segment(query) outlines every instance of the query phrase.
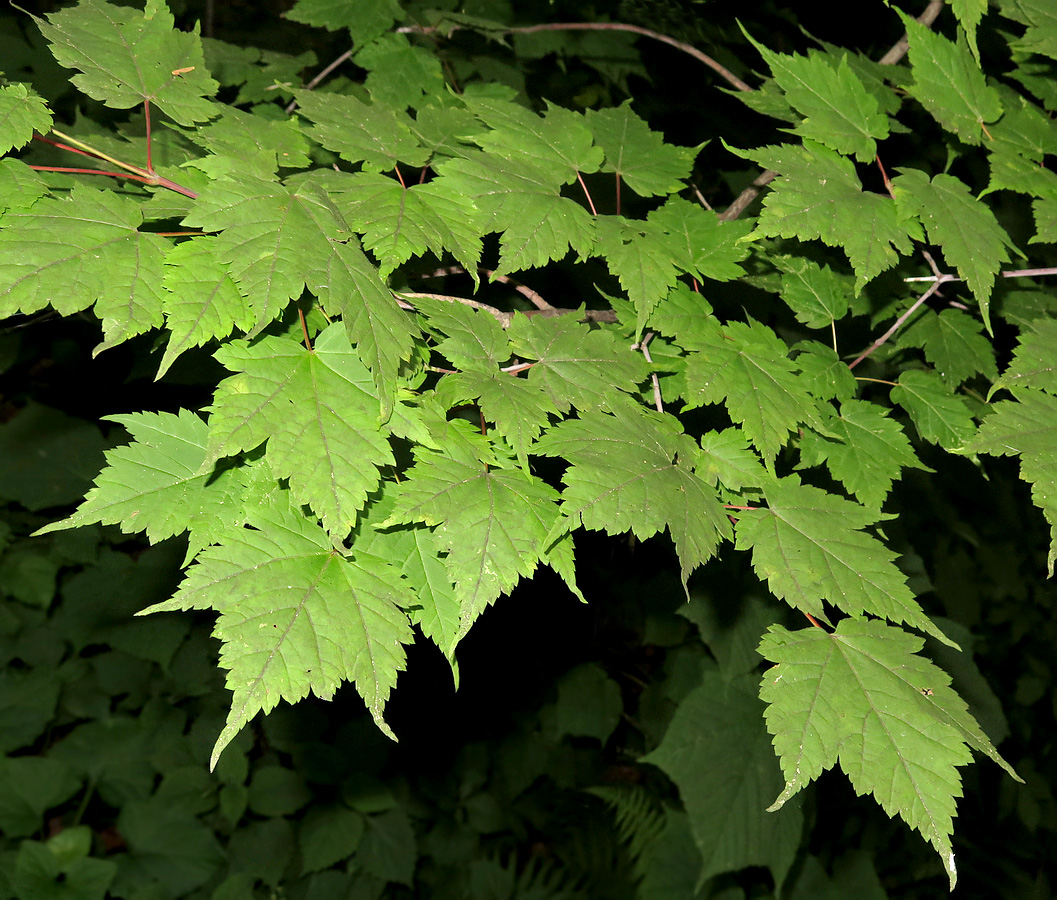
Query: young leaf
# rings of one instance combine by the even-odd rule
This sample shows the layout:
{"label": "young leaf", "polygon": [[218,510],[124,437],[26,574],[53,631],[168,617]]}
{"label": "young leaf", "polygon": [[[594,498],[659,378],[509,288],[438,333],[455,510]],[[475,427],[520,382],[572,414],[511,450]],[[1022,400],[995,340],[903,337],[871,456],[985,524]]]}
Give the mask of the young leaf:
{"label": "young leaf", "polygon": [[51,129],[52,115],[43,98],[24,84],[10,84],[0,86],[0,153],[6,153],[13,148],[20,148],[31,140],[35,131],[45,135]]}
{"label": "young leaf", "polygon": [[933,116],[944,128],[955,133],[967,144],[982,143],[986,123],[995,122],[1002,114],[1002,104],[997,90],[987,84],[985,77],[966,46],[954,43],[929,29],[901,11],[897,10],[905,25],[909,41],[909,59],[915,80],[908,90]]}
{"label": "young leaf", "polygon": [[791,632],[779,625],[772,626],[760,645],[761,654],[776,665],[763,676],[759,695],[768,705],[765,716],[788,783],[770,809],[777,809],[820,774],[838,762],[858,794],[871,793],[889,816],[899,815],[936,847],[954,888],[957,873],[950,839],[956,799],[962,795],[961,780],[957,768],[971,761],[970,747],[990,757],[1014,777],[1018,778],[980,729],[944,672],[917,654],[924,641],[882,622],[843,619],[832,634],[818,627]]}
{"label": "young leaf", "polygon": [[737,550],[752,549],[754,569],[761,579],[766,579],[773,594],[805,612],[825,621],[824,600],[852,616],[861,616],[864,612],[918,628],[946,643],[951,643],[922,611],[906,583],[906,577],[893,563],[897,555],[862,530],[878,521],[880,514],[814,487],[803,485],[791,475],[763,488],[769,508],[741,511],[735,531]]}
{"label": "young leaf", "polygon": [[896,386],[892,388],[890,395],[892,400],[906,409],[922,438],[937,443],[942,447],[952,449],[961,447],[975,432],[969,410],[965,404],[935,373],[916,370],[909,370],[902,373]]}
{"label": "young leaf", "polygon": [[881,112],[876,100],[859,79],[843,57],[835,63],[822,53],[814,52],[805,57],[794,54],[775,53],[750,38],[752,42],[769,66],[779,87],[785,92],[786,100],[805,118],[792,131],[804,138],[819,142],[842,154],[853,155],[861,162],[871,160],[876,154],[876,141],[888,137],[888,120]]}
{"label": "young leaf", "polygon": [[269,712],[281,698],[293,703],[311,693],[328,700],[344,680],[353,682],[381,731],[396,739],[382,717],[386,700],[405,662],[404,645],[412,641],[413,633],[402,608],[415,604],[414,596],[389,562],[369,554],[346,557],[336,550],[329,535],[292,508],[285,494],[277,496],[270,505],[254,508],[248,518],[252,528],[231,529],[218,546],[203,551],[174,597],[142,612],[213,609],[219,613],[215,633],[222,643],[221,665],[228,670],[227,685],[233,693],[231,709],[211,755],[210,766],[214,768],[224,748],[259,711]]}
{"label": "young leaf", "polygon": [[[698,458],[698,448],[673,418],[646,409],[626,398],[610,403],[611,415],[596,411],[586,412],[549,430],[533,450],[537,454],[567,458],[572,464],[563,477],[562,512],[566,519],[590,529],[617,534],[630,531],[642,540],[668,528],[678,553],[684,588],[691,571],[712,556],[721,540],[731,537],[730,525],[714,491],[690,469]],[[570,527],[568,522],[556,524],[555,529]]]}
{"label": "young leaf", "polygon": [[594,135],[595,141],[605,152],[603,171],[613,172],[638,194],[644,197],[674,193],[683,188],[682,180],[689,176],[698,148],[677,147],[665,143],[661,135],[651,130],[644,121],[634,113],[629,99],[618,107],[587,111],[587,122]]}
{"label": "young leaf", "polygon": [[892,183],[897,203],[907,216],[916,216],[925,227],[930,241],[941,246],[946,259],[957,267],[976,297],[986,324],[990,327],[988,314],[991,291],[1001,263],[1009,260],[1005,249],[1013,244],[988,208],[974,199],[965,184],[953,177],[942,173],[934,176],[930,182],[926,174],[918,170],[902,169]]}
{"label": "young leaf", "polygon": [[721,326],[713,320],[686,344],[696,350],[687,360],[687,402],[693,406],[724,402],[732,419],[739,424],[770,466],[788,436],[801,422],[823,430],[816,403],[795,376],[796,367],[788,357],[786,345],[770,329],[755,322],[747,324],[734,322]]}
{"label": "young leaf", "polygon": [[802,240],[817,239],[846,252],[856,273],[856,290],[897,261],[896,251],[905,254],[910,252],[912,238],[921,236],[916,222],[902,218],[894,202],[889,198],[863,191],[851,161],[816,143],[806,140],[802,147],[768,147],[737,153],[781,174],[782,178],[776,181],[774,190],[766,195],[756,233],[760,236],[796,237]]}
{"label": "young leaf", "polygon": [[49,14],[47,20],[35,19],[42,33],[52,45],[52,52],[61,66],[81,70],[71,81],[87,95],[114,108],[123,110],[149,101],[181,125],[190,126],[215,116],[220,110],[204,97],[212,97],[219,88],[206,69],[199,35],[174,30],[174,20],[163,0],[147,0],[144,12],[98,0],[81,0],[77,6]]}
{"label": "young leaf", "polygon": [[325,529],[341,540],[353,525],[368,495],[380,482],[379,466],[394,464],[393,455],[377,420],[378,403],[368,371],[350,347],[342,325],[336,322],[319,334],[312,352],[286,337],[268,337],[252,345],[233,341],[215,354],[221,363],[238,373],[219,384],[210,416],[209,462],[253,448],[267,440],[266,458],[277,478],[288,478],[291,493],[298,503],[309,505],[322,520]]}
{"label": "young leaf", "polygon": [[909,441],[899,424],[889,417],[884,409],[873,403],[855,400],[842,402],[839,415],[828,418],[825,423],[832,439],[810,432],[805,433],[801,442],[802,468],[825,462],[830,473],[865,506],[880,509],[893,483],[903,467],[927,469],[914,454]]}
{"label": "young leaf", "polygon": [[716,875],[754,865],[769,866],[777,885],[781,886],[796,856],[803,826],[803,813],[795,804],[776,814],[764,810],[765,797],[781,789],[781,778],[767,734],[760,719],[761,705],[756,695],[755,675],[741,675],[728,681],[712,671],[680,703],[660,746],[641,760],[662,768],[678,787],[702,861],[698,883]]}

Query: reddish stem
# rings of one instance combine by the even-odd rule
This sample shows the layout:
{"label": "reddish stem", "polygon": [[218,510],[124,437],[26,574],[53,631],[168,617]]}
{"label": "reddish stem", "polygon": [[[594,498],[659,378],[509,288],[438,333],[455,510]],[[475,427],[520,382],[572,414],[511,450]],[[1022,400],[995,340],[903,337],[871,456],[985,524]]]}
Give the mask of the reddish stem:
{"label": "reddish stem", "polygon": [[588,204],[593,216],[597,217],[598,213],[589,191],[581,175],[577,170],[577,178],[586,197]]}
{"label": "reddish stem", "polygon": [[303,334],[304,343],[307,349],[311,352],[313,348],[312,347],[303,310],[298,309],[298,313]]}
{"label": "reddish stem", "polygon": [[152,138],[151,121],[149,100],[144,99],[146,149],[146,171],[153,176],[154,173],[152,163]]}

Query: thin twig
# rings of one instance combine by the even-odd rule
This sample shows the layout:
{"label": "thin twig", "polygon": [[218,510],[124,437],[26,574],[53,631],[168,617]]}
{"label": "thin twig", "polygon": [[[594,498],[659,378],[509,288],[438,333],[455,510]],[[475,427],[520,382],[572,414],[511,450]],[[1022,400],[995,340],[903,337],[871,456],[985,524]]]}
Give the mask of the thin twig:
{"label": "thin twig", "polygon": [[[539,310],[552,310],[556,308],[550,304],[536,291],[514,279],[505,275],[497,275],[495,271],[484,267],[478,267],[478,272],[493,280],[510,286],[525,297]],[[452,266],[435,269],[431,272],[417,275],[416,277],[423,278],[446,277],[444,276],[467,274],[467,270],[461,266]]]}
{"label": "thin twig", "polygon": [[[1022,277],[1039,277],[1053,275],[1057,275],[1057,267],[1042,268],[1002,271],[997,274],[1003,277],[1007,278]],[[916,276],[903,278],[904,282],[923,282],[934,281],[941,278],[947,281],[964,281],[962,277],[938,275],[934,275],[927,276]]]}
{"label": "thin twig", "polygon": [[[660,389],[658,376],[655,372],[651,372],[651,378],[653,387],[654,405],[658,412],[664,413],[662,397]],[[647,362],[652,366],[653,362],[648,349],[648,345],[655,335],[655,332],[648,332],[644,337],[642,341],[631,348],[641,351]]]}
{"label": "thin twig", "polygon": [[[624,31],[647,37],[667,44],[691,56],[709,67],[737,89],[743,91],[752,91],[751,87],[715,60],[692,45],[656,31],[632,24],[615,22],[601,23],[580,22],[578,23],[546,23],[529,26],[500,27],[495,29],[475,28],[471,30],[500,34],[528,34],[549,31]],[[467,27],[452,23],[447,25],[421,26],[417,25],[405,26],[396,29],[397,33],[428,35],[439,33],[449,36],[456,31],[467,30]]]}
{"label": "thin twig", "polygon": [[502,311],[483,303],[467,298],[433,293],[415,292],[402,292],[394,292],[397,298],[414,299],[418,298],[431,299],[447,302],[463,304],[488,313],[495,317],[504,329],[509,326],[514,314]]}
{"label": "thin twig", "polygon": [[[893,65],[901,60],[908,51],[909,47],[909,35],[905,35],[883,55],[879,61],[881,65]],[[937,17],[944,4],[944,0],[931,0],[925,11],[916,18],[919,23],[927,27],[931,26]]]}
{"label": "thin twig", "polygon": [[916,310],[946,282],[955,280],[951,275],[941,275],[934,282],[912,305],[908,310],[904,312],[886,332],[865,350],[849,365],[849,369],[853,369],[861,362],[873,353],[889,339]]}

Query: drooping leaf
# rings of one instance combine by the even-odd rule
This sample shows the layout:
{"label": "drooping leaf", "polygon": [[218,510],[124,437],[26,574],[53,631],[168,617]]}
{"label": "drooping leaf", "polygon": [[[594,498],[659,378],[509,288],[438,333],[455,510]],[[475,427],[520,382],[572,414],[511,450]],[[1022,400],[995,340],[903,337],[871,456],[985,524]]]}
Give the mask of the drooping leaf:
{"label": "drooping leaf", "polygon": [[[677,548],[684,586],[691,572],[713,555],[721,540],[731,537],[730,525],[713,489],[691,470],[700,451],[674,420],[624,399],[610,403],[611,415],[598,411],[586,412],[549,430],[534,448],[536,453],[564,458],[573,463],[563,477],[562,512],[566,519],[588,528],[618,534],[629,530],[642,540],[667,528]],[[555,527],[569,528],[569,521]]]}
{"label": "drooping leaf", "polygon": [[852,616],[861,616],[863,612],[915,627],[946,643],[950,642],[923,612],[906,583],[906,576],[893,564],[896,554],[863,530],[878,521],[880,514],[817,488],[801,484],[791,475],[763,488],[768,508],[741,511],[735,531],[737,549],[752,549],[754,569],[761,579],[766,579],[773,594],[819,619],[825,620],[824,600]]}
{"label": "drooping leaf", "polygon": [[378,424],[378,403],[368,371],[351,348],[340,322],[320,333],[311,352],[289,338],[269,337],[251,345],[233,341],[215,354],[220,362],[237,373],[218,385],[209,423],[209,462],[254,448],[267,440],[266,458],[276,477],[288,479],[292,496],[300,503],[308,505],[322,519],[324,528],[340,540],[351,529],[368,495],[380,482],[379,466],[393,465],[394,457]]}
{"label": "drooping leaf", "polygon": [[776,810],[823,771],[839,763],[858,794],[871,793],[889,816],[899,815],[936,847],[954,888],[956,871],[951,839],[955,802],[962,792],[958,768],[971,761],[969,747],[988,756],[1017,778],[966,709],[964,701],[951,689],[948,675],[918,654],[923,641],[885,623],[849,618],[841,621],[832,635],[820,627],[791,632],[779,625],[772,626],[760,645],[760,652],[775,665],[763,677],[759,696],[768,704],[765,716],[786,777],[786,786],[771,808]]}
{"label": "drooping leaf", "polygon": [[224,748],[259,711],[269,712],[281,698],[293,703],[311,693],[328,700],[343,681],[353,681],[379,728],[394,737],[382,718],[386,700],[405,662],[404,646],[414,638],[403,609],[414,604],[414,595],[386,560],[363,553],[349,558],[335,549],[329,534],[294,510],[283,494],[270,505],[256,508],[248,516],[251,527],[228,531],[220,545],[203,551],[174,597],[143,612],[214,608],[219,613],[215,633],[222,643],[221,665],[228,670],[227,685],[233,693],[231,709],[210,758],[214,768]]}
{"label": "drooping leaf", "polygon": [[148,0],[144,11],[119,6],[100,0],[82,0],[77,5],[49,14],[45,20],[36,19],[39,29],[52,45],[52,51],[60,65],[81,71],[71,81],[84,93],[114,108],[127,109],[147,101],[156,106],[180,124],[190,126],[206,120],[220,112],[215,105],[204,98],[213,96],[219,87],[206,70],[199,35],[174,29],[174,19],[163,0]]}

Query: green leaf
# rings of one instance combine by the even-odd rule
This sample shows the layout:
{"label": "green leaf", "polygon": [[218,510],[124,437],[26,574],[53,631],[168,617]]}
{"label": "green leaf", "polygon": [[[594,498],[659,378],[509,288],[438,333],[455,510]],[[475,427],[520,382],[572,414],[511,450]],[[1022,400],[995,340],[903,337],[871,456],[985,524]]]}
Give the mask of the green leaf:
{"label": "green leaf", "polygon": [[236,373],[218,386],[209,422],[209,452],[202,468],[208,468],[214,461],[268,442],[265,457],[276,478],[288,478],[291,492],[299,503],[309,505],[322,520],[324,528],[340,539],[352,528],[369,492],[375,489],[381,477],[378,468],[396,462],[377,420],[378,401],[368,371],[351,348],[342,326],[337,322],[320,333],[311,352],[289,338],[269,337],[251,345],[233,341],[216,352],[217,360]]}
{"label": "green leaf", "polygon": [[45,813],[70,799],[82,787],[82,781],[69,765],[60,761],[31,756],[0,759],[0,826],[9,839],[27,837],[44,828]]}
{"label": "green leaf", "polygon": [[744,433],[739,428],[728,428],[723,430],[707,432],[700,439],[701,451],[694,465],[696,474],[710,484],[718,484],[725,488],[736,490],[746,487],[759,487],[773,479],[761,463],[759,456],[751,449]]}
{"label": "green leaf", "polygon": [[[611,404],[612,415],[596,411],[581,413],[580,419],[568,420],[549,430],[533,451],[539,454],[565,458],[572,464],[563,477],[562,512],[566,519],[587,528],[617,534],[630,531],[642,540],[668,528],[678,553],[684,588],[691,571],[711,557],[722,539],[731,537],[730,525],[713,489],[691,471],[700,451],[673,418],[648,410],[627,399]],[[568,523],[557,523],[555,529],[568,527]]]}
{"label": "green leaf", "polygon": [[175,31],[173,17],[162,0],[148,0],[143,12],[98,0],[81,0],[77,6],[49,14],[47,20],[35,19],[60,65],[81,71],[70,80],[85,94],[114,108],[127,109],[149,101],[181,125],[190,126],[215,116],[219,108],[203,98],[214,96],[219,86],[208,74],[198,33]]}
{"label": "green leaf", "polygon": [[978,65],[980,64],[980,56],[977,44],[977,30],[979,23],[987,9],[987,0],[953,0],[951,8],[965,33],[969,48]]}
{"label": "green leaf", "polygon": [[898,261],[897,253],[910,253],[911,239],[920,236],[920,228],[914,221],[903,218],[895,203],[889,198],[863,191],[851,161],[816,143],[806,141],[802,147],[771,147],[735,152],[781,174],[772,191],[764,197],[764,207],[757,224],[757,236],[797,237],[802,240],[817,239],[844,250],[856,272],[856,290]]}
{"label": "green leaf", "polygon": [[651,130],[645,122],[631,110],[631,100],[626,100],[621,106],[588,111],[585,117],[597,143],[605,152],[603,171],[612,172],[642,197],[670,194],[683,188],[683,180],[689,176],[698,148],[677,147],[665,143],[661,135]]}
{"label": "green leaf", "polygon": [[915,627],[946,643],[951,643],[923,612],[906,583],[906,577],[894,564],[896,554],[863,530],[880,519],[880,514],[817,488],[800,484],[793,475],[763,488],[769,508],[741,511],[736,528],[736,545],[739,550],[752,549],[754,570],[761,579],[766,579],[773,594],[801,610],[825,621],[824,600],[851,616],[861,616],[864,612]]}
{"label": "green leaf", "polygon": [[697,885],[710,877],[754,865],[768,866],[778,887],[788,874],[801,839],[803,815],[796,805],[775,814],[764,810],[765,799],[781,788],[781,778],[767,734],[760,719],[761,705],[756,695],[755,675],[742,675],[725,682],[718,673],[706,673],[702,682],[679,705],[660,746],[642,759],[663,769],[678,787],[703,862]]}
{"label": "green leaf", "polygon": [[322,183],[351,227],[362,235],[364,247],[372,252],[381,263],[381,276],[387,276],[398,266],[412,257],[431,251],[440,258],[447,249],[470,274],[476,275],[482,248],[475,207],[467,198],[453,192],[445,179],[404,188],[399,182],[386,176],[362,172],[357,174],[333,173]]}
{"label": "green leaf", "polygon": [[741,240],[752,230],[751,222],[722,222],[716,214],[681,198],[672,196],[663,205],[651,211],[647,220],[650,225],[660,226],[667,234],[657,236],[655,253],[662,249],[671,252],[675,263],[685,272],[696,278],[729,281],[744,274],[744,268],[738,264],[748,256],[750,247]]}
{"label": "green leaf", "polygon": [[356,851],[365,832],[365,820],[363,815],[357,811],[338,806],[324,807],[312,806],[299,825],[298,839],[302,860],[302,874],[325,870],[351,857]]}
{"label": "green leaf", "polygon": [[897,385],[891,389],[891,399],[906,410],[922,438],[934,442],[947,449],[959,448],[972,436],[975,430],[968,407],[936,373],[917,370],[911,370],[902,372]]}
{"label": "green leaf", "polygon": [[536,267],[563,257],[572,249],[582,257],[589,253],[593,243],[594,222],[587,210],[559,193],[565,177],[563,171],[521,158],[510,159],[497,155],[470,151],[464,158],[447,160],[435,164],[449,192],[467,198],[480,212],[479,226],[482,230],[500,232],[500,260],[496,275]]}
{"label": "green leaf", "polygon": [[839,762],[858,794],[871,793],[889,816],[899,815],[936,847],[954,888],[956,871],[950,839],[956,799],[962,792],[958,768],[971,761],[970,747],[990,757],[1016,778],[967,710],[964,701],[949,687],[950,677],[918,654],[923,640],[880,622],[844,619],[832,635],[819,627],[792,632],[779,625],[772,626],[760,645],[760,652],[775,665],[764,675],[759,695],[767,704],[766,719],[786,777],[786,786],[771,808],[775,810],[824,771]]}
{"label": "green leaf", "polygon": [[182,409],[178,414],[140,413],[108,417],[124,426],[134,438],[132,444],[106,452],[106,466],[76,512],[67,518],[40,529],[40,534],[94,523],[117,524],[126,533],[145,532],[150,542],[155,543],[212,520],[231,518],[224,508],[231,498],[220,482],[211,482],[209,473],[201,471],[206,461],[207,426],[197,414]]}
{"label": "green leaf", "polygon": [[225,338],[235,329],[249,331],[256,320],[248,300],[242,295],[225,266],[218,257],[218,240],[213,237],[196,237],[171,247],[165,258],[163,306],[170,335],[158,372],[159,379],[179,355],[189,348],[201,345],[214,338]]}
{"label": "green leaf", "polygon": [[460,627],[454,643],[462,639],[481,612],[502,594],[510,591],[521,577],[531,575],[547,548],[546,539],[558,517],[557,492],[541,480],[523,471],[488,469],[484,464],[427,452],[418,458],[397,491],[395,510],[381,527],[421,522],[438,526],[433,533],[438,549],[447,552],[446,565],[460,604]]}
{"label": "green leaf", "polygon": [[299,113],[313,124],[305,130],[306,135],[351,163],[363,162],[367,170],[378,172],[391,170],[401,162],[414,167],[425,166],[429,160],[430,151],[421,145],[412,130],[412,121],[404,112],[382,104],[369,104],[349,95],[340,95],[301,90],[295,92]]}
{"label": "green leaf", "polygon": [[1052,59],[1057,58],[1057,16],[1047,0],[1013,0],[1003,4],[1002,10],[1003,14],[1028,26],[1023,36],[1012,44],[1020,52],[1044,54]]}
{"label": "green leaf", "polygon": [[1003,387],[1016,393],[1018,388],[1035,388],[1057,395],[1057,359],[1053,356],[1057,345],[1057,320],[1045,318],[1034,321],[1031,330],[1022,332],[1011,362],[990,391],[990,396]]}
{"label": "green leaf", "polygon": [[1051,543],[1047,561],[1051,578],[1057,561],[1057,484],[1057,462],[1052,451],[1057,444],[1057,398],[1041,391],[1021,387],[1015,394],[1016,400],[1004,400],[994,405],[993,412],[984,421],[978,433],[965,446],[965,451],[971,453],[986,453],[997,456],[1021,455],[1021,478],[1032,485],[1032,500],[1043,512],[1051,528]]}
{"label": "green leaf", "polygon": [[850,67],[845,57],[835,62],[822,53],[814,52],[805,57],[794,54],[774,53],[749,37],[750,41],[761,54],[773,73],[777,85],[785,92],[786,100],[805,118],[792,131],[804,138],[819,142],[839,153],[854,156],[861,162],[870,161],[876,155],[876,141],[888,137],[888,121],[879,108],[877,101]]}
{"label": "green leaf", "polygon": [[898,177],[892,181],[897,204],[906,214],[916,216],[925,227],[930,241],[939,245],[948,261],[956,266],[972,290],[981,308],[985,323],[989,326],[989,303],[995,277],[1002,263],[1009,260],[1005,249],[1012,246],[1008,237],[988,208],[974,199],[966,185],[954,177],[944,174],[936,174],[930,182],[927,175],[919,170],[901,169]]}
{"label": "green leaf", "polygon": [[219,613],[215,633],[222,643],[221,665],[228,670],[227,686],[233,693],[228,719],[212,751],[210,766],[214,768],[223,749],[258,711],[269,712],[282,698],[292,703],[311,693],[328,700],[344,680],[352,680],[379,728],[390,737],[394,736],[382,717],[386,700],[405,662],[404,648],[414,637],[403,609],[414,604],[414,596],[389,563],[368,553],[346,557],[335,549],[328,534],[279,497],[249,512],[250,527],[229,531],[219,545],[203,551],[174,597],[143,612],[214,608]]}
{"label": "green leaf", "polygon": [[354,6],[342,0],[297,0],[293,8],[285,14],[289,19],[334,31],[345,28],[349,30],[354,46],[362,45],[386,31],[402,14],[398,0],[358,0]]}
{"label": "green leaf", "polygon": [[823,430],[815,402],[795,376],[796,366],[788,357],[786,345],[769,329],[755,322],[745,323],[732,322],[722,326],[713,319],[688,345],[694,349],[687,361],[687,402],[695,406],[723,402],[733,420],[738,423],[770,466],[789,435],[801,422]]}
{"label": "green leaf", "polygon": [[161,324],[163,258],[168,245],[161,237],[137,231],[143,217],[135,202],[118,194],[76,185],[65,199],[41,199],[27,210],[13,209],[4,214],[0,234],[0,267],[6,274],[0,286],[0,316],[34,312],[49,305],[66,316],[95,304],[95,311],[103,321],[104,349]]}
{"label": "green leaf", "polygon": [[45,134],[51,130],[52,116],[43,98],[30,88],[23,84],[0,85],[0,153],[5,153],[14,148],[20,148],[31,140],[34,132]]}
{"label": "green leaf", "polygon": [[490,375],[511,356],[507,336],[499,322],[488,312],[462,304],[432,297],[414,297],[416,309],[427,316],[430,330],[437,337],[436,351],[457,367]]}
{"label": "green leaf", "polygon": [[355,54],[355,63],[369,71],[364,85],[374,102],[401,110],[418,104],[423,98],[444,93],[445,83],[441,61],[432,48],[413,46],[405,34],[386,33],[379,35]]}
{"label": "green leaf", "polygon": [[941,378],[951,387],[956,387],[968,378],[980,373],[992,381],[998,376],[994,349],[988,340],[982,335],[980,326],[976,319],[958,309],[946,309],[937,314],[927,312],[913,323],[901,336],[900,344],[918,345],[923,346],[926,358],[936,369]]}
{"label": "green leaf", "polygon": [[593,330],[588,326],[574,321],[574,315],[550,318],[535,316],[516,316],[507,332],[512,353],[538,361],[529,371],[528,380],[530,384],[542,388],[559,411],[566,412],[572,407],[582,411],[594,408],[608,408],[611,402],[620,398],[620,392],[637,393],[639,383],[648,377],[648,368],[641,354],[632,351],[629,345],[618,343],[617,337],[609,330]]}
{"label": "green leaf", "polygon": [[901,11],[897,10],[906,27],[909,40],[909,59],[915,80],[908,90],[944,128],[955,133],[964,143],[976,145],[983,141],[986,124],[996,121],[1002,114],[1003,109],[998,91],[987,84],[985,77],[967,46],[954,43],[932,31]]}
{"label": "green leaf", "polygon": [[927,469],[914,454],[909,441],[899,424],[888,416],[886,410],[875,404],[857,400],[847,400],[841,404],[839,415],[826,419],[826,426],[831,438],[806,431],[801,442],[802,467],[814,466],[824,461],[831,474],[866,507],[880,508],[902,467]]}
{"label": "green leaf", "polygon": [[802,257],[779,256],[773,259],[775,264],[783,274],[781,281],[781,295],[799,321],[811,328],[827,328],[847,314],[853,292],[849,277]]}

